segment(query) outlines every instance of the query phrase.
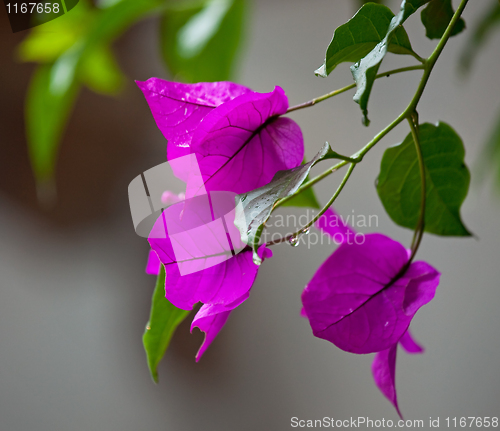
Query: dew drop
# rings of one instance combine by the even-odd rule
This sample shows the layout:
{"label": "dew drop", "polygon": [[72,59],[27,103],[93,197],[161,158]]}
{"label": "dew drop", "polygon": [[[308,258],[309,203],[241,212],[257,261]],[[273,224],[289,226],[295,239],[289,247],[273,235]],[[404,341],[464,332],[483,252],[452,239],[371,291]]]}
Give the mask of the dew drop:
{"label": "dew drop", "polygon": [[288,241],[290,245],[294,247],[298,246],[299,242],[299,238],[296,236],[291,236]]}
{"label": "dew drop", "polygon": [[301,233],[302,234],[308,235],[310,231],[310,228],[306,228],[302,230]]}
{"label": "dew drop", "polygon": [[151,330],[151,327],[148,325],[146,328],[147,330]]}

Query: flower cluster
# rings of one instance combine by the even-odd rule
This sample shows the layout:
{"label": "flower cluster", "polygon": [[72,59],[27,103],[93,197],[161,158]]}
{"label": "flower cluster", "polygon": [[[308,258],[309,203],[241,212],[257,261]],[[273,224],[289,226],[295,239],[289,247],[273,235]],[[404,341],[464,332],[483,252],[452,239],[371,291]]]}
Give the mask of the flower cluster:
{"label": "flower cluster", "polygon": [[[304,147],[301,129],[292,119],[281,117],[288,109],[288,99],[280,87],[269,93],[257,93],[245,87],[229,82],[182,84],[154,78],[138,83],[146,98],[158,126],[167,140],[167,160],[171,161],[190,154],[195,154],[205,192],[221,191],[237,193],[244,193],[267,184],[278,171],[297,167],[303,161]],[[203,305],[193,319],[192,328],[197,327],[205,333],[205,340],[196,357],[198,361],[225,323],[231,311],[247,299],[259,268],[253,262],[251,250],[246,250],[221,263],[187,275],[181,275],[168,237],[152,234],[149,239],[154,255],[148,266],[149,272],[153,272],[160,267],[154,264],[155,254],[166,270],[165,294],[168,300],[178,308],[189,310],[200,301]],[[193,178],[187,168],[182,167],[174,171],[177,176],[186,181],[186,196],[192,197],[199,183],[199,178]],[[271,251],[262,247],[259,253],[262,259],[271,257]]]}
{"label": "flower cluster", "polygon": [[[174,170],[175,174],[186,182],[186,197],[195,196],[194,190],[202,184],[206,192],[224,191],[242,194],[268,184],[278,171],[295,168],[301,164],[304,154],[303,137],[296,122],[282,116],[288,110],[288,99],[280,87],[269,93],[258,93],[239,85],[227,82],[183,84],[154,79],[137,83],[144,94],[159,128],[167,140],[167,161],[195,154],[199,170],[195,179],[187,167]],[[343,350],[357,354],[376,353],[372,368],[374,379],[381,392],[391,401],[399,413],[395,385],[396,348],[399,343],[409,353],[419,353],[423,349],[413,341],[408,329],[417,310],[432,299],[439,281],[439,273],[425,262],[409,262],[410,255],[403,245],[381,234],[368,234],[362,244],[343,242],[320,267],[302,294],[303,307],[302,314],[308,318],[314,335],[329,341]],[[157,273],[161,262],[166,268],[165,296],[177,308],[189,310],[199,302],[203,304],[193,320],[191,328],[197,327],[205,333],[205,340],[196,357],[198,361],[226,322],[232,310],[248,298],[259,267],[252,261],[252,251],[247,249],[220,263],[189,274],[180,274],[169,237],[151,234],[149,240],[152,248],[147,273]],[[347,224],[328,223],[335,214],[330,208],[315,225],[329,235],[355,233]],[[271,257],[272,253],[263,244],[258,252],[262,259]],[[165,198],[177,200],[168,192]]]}

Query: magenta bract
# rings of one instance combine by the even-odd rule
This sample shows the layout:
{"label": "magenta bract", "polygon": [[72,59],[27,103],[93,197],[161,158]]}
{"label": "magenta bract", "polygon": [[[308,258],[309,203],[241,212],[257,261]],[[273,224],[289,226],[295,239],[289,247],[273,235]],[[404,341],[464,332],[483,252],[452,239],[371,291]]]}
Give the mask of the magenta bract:
{"label": "magenta bract", "polygon": [[207,190],[220,190],[244,193],[262,186],[270,182],[277,171],[290,169],[298,166],[302,162],[304,154],[303,138],[300,128],[292,119],[279,117],[288,110],[288,100],[284,92],[279,86],[272,93],[248,93],[223,104],[208,114],[202,122],[193,137],[191,150],[199,156],[198,161],[205,185]]}
{"label": "magenta bract", "polygon": [[439,272],[424,262],[413,262],[404,275],[394,282],[394,278],[408,260],[407,251],[402,245],[381,234],[366,234],[364,244],[341,245],[324,263],[318,270],[304,291],[302,297],[305,312],[310,322],[314,335],[332,342],[340,348],[353,353],[369,353],[384,350],[396,343],[406,331],[417,310],[432,299],[439,281]]}
{"label": "magenta bract", "polygon": [[247,87],[231,82],[219,82],[188,84],[167,81],[157,78],[151,78],[145,82],[135,81],[144,94],[158,127],[167,140],[167,160],[174,159],[191,153],[190,147],[193,134],[205,116],[216,107],[240,95],[251,92]]}
{"label": "magenta bract", "polygon": [[[204,304],[193,321],[193,327],[198,327],[206,333],[206,338],[197,356],[197,361],[225,323],[230,311],[246,299],[257,274],[258,266],[253,263],[251,252],[245,250],[238,254],[236,239],[232,237],[233,223],[219,222],[220,217],[213,214],[210,223],[197,223],[205,217],[199,210],[190,213],[186,207],[207,196],[211,203],[203,208],[212,206],[212,195],[207,195],[215,191],[243,193],[267,184],[279,170],[291,169],[301,164],[304,155],[303,138],[299,127],[293,120],[280,117],[288,110],[288,99],[280,87],[269,93],[257,93],[237,84],[226,82],[183,84],[152,78],[147,81],[137,83],[144,94],[158,126],[167,140],[167,156],[175,175],[187,182],[185,203],[177,203],[163,211],[149,237],[149,242],[166,270],[165,290],[167,299],[180,309],[191,309],[198,301]],[[186,155],[192,155],[190,163],[173,163]],[[261,249],[263,259],[270,256],[270,250]],[[190,169],[192,160],[196,161],[196,170]],[[187,206],[178,210],[180,204]]]}

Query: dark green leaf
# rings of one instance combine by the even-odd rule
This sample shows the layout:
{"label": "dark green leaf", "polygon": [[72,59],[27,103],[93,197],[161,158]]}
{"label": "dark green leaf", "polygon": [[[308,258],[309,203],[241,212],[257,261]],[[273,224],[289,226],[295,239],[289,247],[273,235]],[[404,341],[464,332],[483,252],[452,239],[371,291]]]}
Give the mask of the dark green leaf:
{"label": "dark green leaf", "polygon": [[[379,4],[369,3],[361,7],[357,13],[346,23],[336,29],[326,53],[324,64],[314,72],[319,76],[325,77],[331,73],[337,65],[343,62],[356,62],[368,54],[378,43],[382,41],[389,28],[390,23],[394,16],[393,12],[387,7]],[[397,27],[394,32],[394,35],[389,42],[388,50],[398,54],[414,54],[411,45],[405,30],[401,27]]]}
{"label": "dark green leaf", "polygon": [[[430,39],[440,39],[443,35],[454,14],[451,0],[433,0],[421,11],[421,19],[426,29],[426,36]],[[455,25],[450,36],[453,36],[459,33],[465,29],[465,22],[461,17]]]}
{"label": "dark green leaf", "polygon": [[153,294],[150,316],[143,338],[143,342],[147,357],[148,364],[151,375],[154,381],[158,384],[158,375],[157,368],[159,363],[163,357],[174,332],[180,323],[187,317],[190,312],[189,310],[183,310],[176,307],[165,298],[165,267],[161,265],[160,273],[157,279],[155,290]]}
{"label": "dark green leaf", "polygon": [[[426,198],[425,231],[439,235],[464,236],[470,236],[469,232],[462,222],[460,215],[460,208],[467,194],[470,181],[469,171],[464,162],[465,151],[461,139],[449,125],[442,123],[435,125],[427,123],[420,125],[419,132],[421,148],[426,170]],[[378,179],[377,190],[385,209],[394,222],[403,227],[415,229],[419,218],[421,201],[421,184],[420,173],[417,156],[412,136],[410,133],[401,144],[386,150],[382,159],[380,175]]]}
{"label": "dark green leaf", "polygon": [[471,36],[461,57],[461,63],[462,71],[468,72],[477,54],[500,23],[500,3],[491,2],[491,7],[487,9],[486,13],[482,15]]}
{"label": "dark green leaf", "polygon": [[240,44],[245,13],[245,0],[206,0],[196,5],[172,9],[168,9],[164,14],[161,26],[161,47],[164,60],[168,68],[177,79],[190,82],[229,80],[232,74],[234,60]]}
{"label": "dark green leaf", "polygon": [[44,187],[53,177],[59,142],[76,97],[79,86],[74,81],[74,63],[71,57],[67,57],[66,62],[39,66],[35,72],[28,93],[26,103],[26,127],[29,152],[33,170],[38,182],[39,187]]}
{"label": "dark green leaf", "polygon": [[363,124],[369,125],[367,105],[372,88],[381,63],[388,51],[389,46],[397,30],[406,20],[410,16],[420,7],[429,2],[431,0],[403,0],[400,11],[391,21],[388,29],[382,40],[364,57],[358,62],[351,66],[351,71],[357,86],[357,91],[352,99],[359,104],[363,114]]}
{"label": "dark green leaf", "polygon": [[261,260],[257,253],[260,237],[265,223],[269,218],[275,203],[279,200],[295,193],[300,186],[306,179],[312,166],[327,156],[330,148],[326,142],[320,152],[309,162],[292,169],[277,172],[269,184],[236,197],[236,212],[234,225],[240,230],[242,241],[254,249],[254,263],[260,264]]}

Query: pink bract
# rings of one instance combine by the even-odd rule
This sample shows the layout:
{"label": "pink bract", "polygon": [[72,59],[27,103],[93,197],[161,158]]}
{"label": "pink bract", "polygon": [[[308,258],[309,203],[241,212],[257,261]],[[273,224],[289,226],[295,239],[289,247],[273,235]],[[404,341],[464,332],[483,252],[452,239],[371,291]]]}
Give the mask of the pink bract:
{"label": "pink bract", "polygon": [[355,353],[369,353],[384,350],[397,343],[407,329],[416,311],[432,299],[439,281],[439,272],[424,262],[414,262],[400,278],[393,282],[394,278],[408,260],[406,249],[399,243],[381,234],[366,234],[364,244],[343,244],[330,256],[318,270],[304,291],[302,297],[306,314],[309,319],[314,335],[327,340],[344,350]]}
{"label": "pink bract", "polygon": [[157,78],[151,78],[144,82],[136,81],[137,85],[142,91],[150,108],[158,127],[167,140],[167,160],[174,159],[191,153],[190,146],[193,134],[205,116],[216,107],[240,95],[251,92],[247,87],[231,82],[219,82],[188,84],[167,81]]}

